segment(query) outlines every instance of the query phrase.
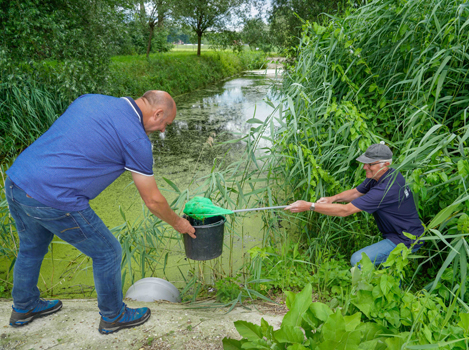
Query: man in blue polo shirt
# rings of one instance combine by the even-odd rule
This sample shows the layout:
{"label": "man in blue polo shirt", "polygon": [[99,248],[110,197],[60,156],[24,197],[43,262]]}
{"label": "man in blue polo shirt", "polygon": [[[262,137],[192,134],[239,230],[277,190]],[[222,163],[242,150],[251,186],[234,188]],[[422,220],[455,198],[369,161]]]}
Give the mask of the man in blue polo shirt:
{"label": "man in blue polo shirt", "polygon": [[[363,211],[372,214],[383,237],[383,240],[362,249],[354,253],[351,258],[351,263],[354,267],[362,258],[362,253],[366,254],[375,265],[385,262],[390,253],[399,243],[404,243],[409,249],[415,241],[407,237],[404,232],[409,233],[417,238],[424,232],[424,228],[419,218],[410,188],[406,185],[404,177],[389,166],[392,162],[392,152],[385,144],[373,144],[356,160],[364,164],[363,168],[366,172],[366,178],[360,185],[355,188],[330,197],[322,197],[315,203],[303,201],[297,201],[284,209],[293,212],[314,211],[325,215],[345,217]],[[412,247],[414,252],[423,244],[418,243]],[[348,202],[348,204],[336,204],[336,202]]]}
{"label": "man in blue polo shirt", "polygon": [[5,183],[6,196],[11,214],[15,221],[20,242],[20,247],[14,269],[13,309],[9,325],[22,326],[37,318],[59,311],[62,306],[61,300],[46,301],[41,299],[37,284],[41,265],[50,243],[55,235],[74,246],[93,260],[93,274],[101,317],[99,331],[105,335],[122,329],[141,325],[149,319],[151,311],[147,308],[130,309],[123,302],[121,271],[122,250],[118,241],[89,206],[89,200],[93,199],[126,170],[130,171],[134,182],[144,202],[152,213],[169,224],[181,234],[188,234],[195,238],[195,230],[188,221],[178,216],[170,207],[160,192],[153,176],[153,161],[152,146],[148,135],[156,131],[164,132],[167,125],[172,123],[176,115],[176,104],[168,93],[154,90],[147,92],[135,101],[129,97],[118,98],[101,95],[84,95],[75,100],[50,128],[19,156],[7,172],[8,177]]}

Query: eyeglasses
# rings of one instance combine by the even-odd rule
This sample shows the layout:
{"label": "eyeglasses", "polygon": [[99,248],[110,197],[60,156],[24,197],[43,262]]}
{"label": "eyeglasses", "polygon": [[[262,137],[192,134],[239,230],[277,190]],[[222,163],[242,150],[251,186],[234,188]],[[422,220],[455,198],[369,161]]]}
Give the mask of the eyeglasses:
{"label": "eyeglasses", "polygon": [[372,163],[366,163],[363,165],[368,165],[369,167],[373,166],[377,164],[383,163],[387,163],[386,162],[380,161]]}

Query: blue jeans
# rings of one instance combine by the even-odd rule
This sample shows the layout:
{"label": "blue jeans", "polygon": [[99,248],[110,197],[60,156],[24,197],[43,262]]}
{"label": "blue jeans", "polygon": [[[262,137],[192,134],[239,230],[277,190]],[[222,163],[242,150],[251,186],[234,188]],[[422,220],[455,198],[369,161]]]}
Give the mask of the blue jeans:
{"label": "blue jeans", "polygon": [[354,266],[362,259],[362,253],[365,253],[376,266],[377,266],[386,261],[388,257],[391,252],[397,245],[387,238],[383,240],[376,243],[366,247],[354,253],[351,258],[351,265]]}
{"label": "blue jeans", "polygon": [[120,264],[122,259],[122,249],[118,241],[91,208],[80,211],[73,211],[69,212],[49,207],[32,198],[7,178],[5,185],[6,196],[11,214],[15,221],[20,243],[19,251],[14,268],[12,296],[15,308],[26,310],[34,309],[39,301],[40,293],[37,285],[41,265],[44,257],[48,251],[48,247],[55,235],[72,245],[86,255],[92,258],[95,287],[98,297],[98,307],[104,317],[114,317],[119,313],[122,307],[123,299]]}

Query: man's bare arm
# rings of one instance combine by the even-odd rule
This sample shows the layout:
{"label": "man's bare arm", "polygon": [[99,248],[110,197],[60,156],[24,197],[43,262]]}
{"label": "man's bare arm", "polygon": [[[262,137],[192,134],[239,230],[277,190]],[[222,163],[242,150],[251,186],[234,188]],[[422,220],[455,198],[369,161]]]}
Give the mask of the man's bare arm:
{"label": "man's bare arm", "polygon": [[186,219],[179,217],[170,207],[167,201],[158,188],[155,179],[151,177],[132,172],[132,176],[135,184],[141,196],[150,212],[170,225],[180,233],[187,233],[193,238],[195,238],[195,230]]}
{"label": "man's bare arm", "polygon": [[[362,211],[351,203],[345,204],[329,204],[315,203],[315,209],[314,211],[325,215],[334,216],[338,216],[343,217],[348,216]],[[302,212],[310,210],[312,203],[300,200],[291,204],[284,209],[293,213]]]}
{"label": "man's bare arm", "polygon": [[343,202],[347,202],[349,203],[355,199],[363,195],[355,188],[352,189],[348,190],[333,196],[329,197],[323,197],[319,199],[316,203],[327,204],[338,203]]}

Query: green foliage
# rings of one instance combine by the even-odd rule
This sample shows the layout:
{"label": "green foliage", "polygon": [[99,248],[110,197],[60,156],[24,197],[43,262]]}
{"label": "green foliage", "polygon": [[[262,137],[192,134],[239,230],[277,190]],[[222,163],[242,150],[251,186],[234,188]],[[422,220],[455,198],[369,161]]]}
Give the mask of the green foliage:
{"label": "green foliage", "polygon": [[256,18],[250,19],[244,21],[243,29],[241,33],[242,41],[247,44],[248,44],[251,49],[259,49],[267,53],[274,51],[274,47],[272,35],[270,28],[261,18]]}
{"label": "green foliage", "polygon": [[257,64],[263,64],[264,58],[263,53],[247,52],[237,55],[226,52],[208,52],[202,57],[197,57],[191,52],[172,52],[165,54],[151,54],[148,60],[141,56],[122,56],[114,57],[110,67],[111,75],[109,82],[109,94],[117,96],[128,95],[137,98],[150,89],[158,89],[166,91],[174,96],[198,89],[222,79],[236,74]]}
{"label": "green foliage", "polygon": [[10,298],[11,296],[11,287],[3,281],[0,281],[0,298]]}
{"label": "green foliage", "polygon": [[241,275],[237,275],[236,277],[226,277],[215,282],[216,292],[216,296],[217,300],[221,302],[226,303],[230,302],[238,298],[239,295],[242,290],[240,279]]}
{"label": "green foliage", "polygon": [[[262,156],[264,160],[259,172],[269,177],[266,188],[257,196],[271,200],[273,193],[281,194],[282,201],[304,200],[311,201],[355,187],[365,178],[355,159],[371,144],[384,140],[394,152],[394,167],[402,172],[412,189],[420,217],[427,228],[425,249],[418,252],[429,256],[417,269],[436,267],[436,275],[430,276],[420,287],[434,277],[434,283],[428,285],[427,290],[435,288],[445,270],[451,265],[455,278],[450,289],[458,285],[465,286],[467,278],[467,233],[466,216],[469,208],[468,201],[469,148],[467,143],[469,132],[467,125],[468,60],[465,50],[469,36],[465,20],[469,15],[468,2],[414,0],[408,1],[387,0],[372,2],[359,8],[351,8],[342,16],[324,24],[305,22],[295,63],[289,67],[277,96],[281,101],[276,110],[280,118],[271,117],[251,131],[248,144],[255,144],[270,129],[272,145]],[[342,218],[306,213],[301,217],[303,245],[308,246],[311,259],[316,260],[323,250],[338,251],[346,256],[361,246],[374,242],[377,230],[372,218],[363,213]],[[265,212],[265,222],[274,222],[276,218]],[[274,120],[280,126],[274,130]],[[461,291],[464,301],[466,291]]]}
{"label": "green foliage", "polygon": [[[12,273],[14,264],[18,253],[19,244],[13,219],[10,214],[7,201],[5,197],[4,184],[6,177],[3,165],[0,168],[0,257],[5,258],[10,262],[7,273],[7,276]],[[3,288],[0,292],[0,296],[8,290],[7,286],[0,282],[0,289]]]}
{"label": "green foliage", "polygon": [[122,11],[118,1],[97,0],[89,2],[74,2],[57,0],[41,1],[32,0],[22,1],[2,1],[0,9],[0,27],[2,31],[0,42],[0,157],[13,156],[42,134],[73,99],[86,92],[100,92],[107,85],[109,58],[115,45],[114,39],[119,37],[123,30]]}
{"label": "green foliage", "polygon": [[300,290],[311,280],[311,276],[313,272],[313,267],[309,261],[309,257],[304,253],[300,253],[298,249],[298,244],[289,246],[283,245],[278,251],[272,247],[266,247],[262,248],[256,247],[252,248],[249,252],[251,259],[250,271],[255,279],[262,279],[267,280],[261,284],[260,289],[266,291],[271,289],[278,290],[282,290],[286,288],[290,290]]}
{"label": "green foliage", "polygon": [[242,52],[244,48],[243,47],[242,34],[236,31],[224,30],[222,31],[208,34],[207,37],[211,48],[217,50],[231,50],[238,53]]}
{"label": "green foliage", "polygon": [[315,350],[344,349],[376,350],[381,349],[421,349],[437,347],[444,349],[466,349],[468,343],[469,315],[455,297],[446,305],[441,298],[433,294],[423,293],[415,295],[400,289],[400,278],[404,273],[404,268],[411,250],[399,245],[392,253],[386,264],[387,269],[377,270],[365,254],[362,263],[362,269],[352,268],[352,285],[351,292],[341,306],[333,310],[328,305],[318,302],[311,302],[312,286],[308,285],[298,294],[286,292],[289,311],[285,316],[279,329],[275,330],[262,318],[260,326],[244,321],[235,321],[235,327],[243,338],[239,341],[227,338],[223,339],[224,349],[311,349]]}
{"label": "green foliage", "polygon": [[157,52],[161,53],[170,51],[174,46],[173,44],[167,41],[167,39],[169,32],[168,30],[156,30],[152,40],[152,48],[151,52]]}
{"label": "green foliage", "polygon": [[314,21],[325,20],[326,16],[323,14],[336,15],[344,10],[348,1],[342,0],[273,0],[269,19],[271,42],[286,49],[292,49],[297,47],[301,36],[301,28],[305,20]]}
{"label": "green foliage", "polygon": [[351,285],[351,276],[348,262],[340,256],[336,256],[335,258],[325,258],[319,265],[316,271],[311,278],[311,283],[314,288],[322,299],[328,299],[336,297],[342,297]]}
{"label": "green foliage", "polygon": [[[177,5],[174,10],[175,17],[179,18],[181,22],[190,27],[196,34],[198,38],[198,56],[200,56],[201,50],[201,40],[203,35],[210,30],[215,30],[222,31],[226,29],[230,23],[234,25],[234,20],[243,16],[245,9],[251,7],[249,6],[257,1],[254,0],[179,0]],[[235,12],[237,16],[232,16]]]}
{"label": "green foliage", "polygon": [[[463,48],[467,40],[468,27],[463,25],[459,16],[468,14],[468,8],[450,0],[444,3],[415,0],[403,3],[391,0],[384,2],[373,2],[324,26],[314,23],[305,22],[297,64],[289,71],[283,91],[286,105],[285,118],[290,128],[281,135],[279,142],[288,160],[286,170],[295,177],[294,186],[296,193],[308,194],[310,199],[341,189],[349,189],[361,180],[351,161],[371,143],[386,139],[393,149],[401,169],[407,171],[407,178],[413,180],[412,188],[417,197],[423,220],[427,221],[465,192],[465,154],[467,128],[462,126],[466,117],[465,107],[467,84],[467,67],[459,63],[467,60]],[[318,168],[336,179],[340,176],[339,186],[327,179],[320,181],[320,176],[309,175],[312,161],[303,153],[306,148],[314,155]],[[437,20],[426,23],[420,31],[419,22],[431,13]],[[301,167],[294,167],[299,162]]]}

